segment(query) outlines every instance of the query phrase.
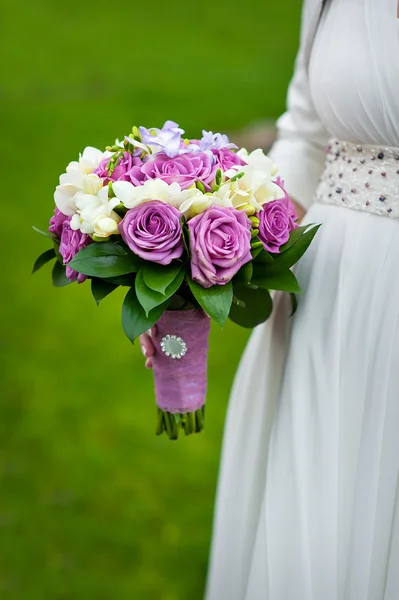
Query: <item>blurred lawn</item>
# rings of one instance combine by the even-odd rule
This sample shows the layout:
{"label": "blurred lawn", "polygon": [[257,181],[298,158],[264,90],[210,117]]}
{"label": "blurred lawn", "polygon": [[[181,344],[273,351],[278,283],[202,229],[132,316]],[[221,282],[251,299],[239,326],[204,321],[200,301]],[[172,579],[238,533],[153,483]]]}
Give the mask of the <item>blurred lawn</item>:
{"label": "blurred lawn", "polygon": [[1,302],[0,503],[0,599],[5,600],[194,600],[202,598],[206,571],[215,489],[224,415],[231,381],[248,333],[233,326],[212,330],[206,433],[174,443],[156,437],[151,373],[142,369],[142,355],[123,336],[119,314],[124,291],[118,291],[97,310],[87,286],[73,285],[63,290],[51,288],[49,267],[30,277],[33,260],[48,247],[45,239],[31,231],[32,223],[45,229],[53,206],[52,195],[58,176],[85,145],[104,146],[129,130],[134,123],[160,127],[166,118],[178,120],[193,137],[204,127],[216,131],[235,130],[260,119],[274,119],[282,110],[297,44],[300,3],[296,0],[281,2],[260,1],[144,2],[124,3],[38,0],[34,2],[3,0],[0,44],[3,63],[1,90],[2,113],[1,162],[8,186],[3,188],[7,218],[2,231],[3,269]]}

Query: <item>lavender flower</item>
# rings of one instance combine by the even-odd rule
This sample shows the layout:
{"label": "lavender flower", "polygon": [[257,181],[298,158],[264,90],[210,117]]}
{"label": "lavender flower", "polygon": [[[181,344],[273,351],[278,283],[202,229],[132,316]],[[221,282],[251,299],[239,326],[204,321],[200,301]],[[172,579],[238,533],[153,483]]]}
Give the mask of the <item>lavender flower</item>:
{"label": "lavender flower", "polygon": [[214,134],[210,131],[203,130],[203,136],[200,141],[199,148],[200,151],[213,150],[219,150],[223,148],[228,149],[237,148],[237,146],[229,141],[228,135],[218,133]]}
{"label": "lavender flower", "polygon": [[181,136],[185,131],[179,127],[178,124],[172,121],[166,121],[161,129],[154,128],[148,129],[144,127],[139,127],[139,131],[142,139],[142,143],[155,149],[157,152],[162,151],[171,158],[175,157],[179,152],[181,145]]}

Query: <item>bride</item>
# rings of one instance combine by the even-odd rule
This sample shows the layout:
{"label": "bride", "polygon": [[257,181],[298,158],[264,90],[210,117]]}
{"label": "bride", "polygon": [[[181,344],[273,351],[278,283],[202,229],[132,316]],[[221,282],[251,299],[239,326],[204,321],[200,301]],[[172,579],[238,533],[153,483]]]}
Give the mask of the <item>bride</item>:
{"label": "bride", "polygon": [[[399,600],[399,210],[399,24],[396,0],[305,0],[302,41],[288,98],[288,111],[278,121],[279,137],[270,155],[279,164],[289,192],[307,212],[305,223],[323,223],[316,239],[295,270],[303,291],[295,317],[291,319],[285,295],[276,296],[273,317],[254,331],[239,367],[229,406],[222,457],[206,600]],[[148,338],[142,339],[151,354]]]}

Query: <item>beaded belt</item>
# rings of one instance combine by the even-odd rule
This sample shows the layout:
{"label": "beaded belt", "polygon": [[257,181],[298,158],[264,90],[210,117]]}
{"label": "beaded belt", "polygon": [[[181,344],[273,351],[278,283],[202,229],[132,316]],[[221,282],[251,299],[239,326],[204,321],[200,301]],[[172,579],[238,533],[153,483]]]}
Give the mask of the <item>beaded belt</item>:
{"label": "beaded belt", "polygon": [[326,165],[316,192],[316,201],[326,204],[331,204],[372,213],[399,219],[399,149],[379,146],[359,145],[341,141],[331,140],[327,153]]}

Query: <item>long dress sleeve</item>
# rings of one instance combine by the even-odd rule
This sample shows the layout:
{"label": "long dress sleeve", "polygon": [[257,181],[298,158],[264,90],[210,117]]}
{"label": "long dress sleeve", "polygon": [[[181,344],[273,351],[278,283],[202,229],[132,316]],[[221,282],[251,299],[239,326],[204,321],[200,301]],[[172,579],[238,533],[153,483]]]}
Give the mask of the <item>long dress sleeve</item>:
{"label": "long dress sleeve", "polygon": [[280,168],[279,174],[285,181],[285,186],[289,194],[307,209],[312,203],[318,181],[323,169],[325,160],[325,150],[328,143],[329,134],[317,114],[310,93],[308,75],[308,45],[314,37],[309,31],[313,25],[305,9],[303,16],[302,26],[301,45],[296,61],[294,76],[289,87],[287,101],[287,111],[277,120],[278,137],[270,152],[270,156]]}

